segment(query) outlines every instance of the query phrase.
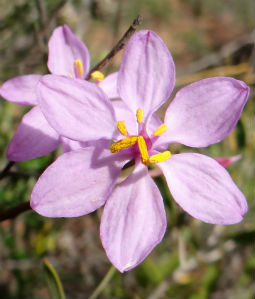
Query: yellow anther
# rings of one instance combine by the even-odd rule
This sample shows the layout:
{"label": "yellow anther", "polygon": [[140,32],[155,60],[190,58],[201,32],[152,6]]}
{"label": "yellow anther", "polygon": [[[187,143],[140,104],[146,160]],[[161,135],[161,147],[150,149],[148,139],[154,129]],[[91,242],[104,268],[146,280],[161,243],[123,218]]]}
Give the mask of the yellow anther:
{"label": "yellow anther", "polygon": [[150,158],[148,152],[146,143],[143,137],[142,136],[138,136],[138,141],[137,139],[139,150],[141,155],[141,159],[143,164],[148,165],[149,163]]}
{"label": "yellow anther", "polygon": [[139,110],[138,108],[136,114],[137,120],[138,121],[136,122],[141,123],[143,119],[143,111],[140,107]]}
{"label": "yellow anther", "polygon": [[149,160],[149,162],[154,164],[157,163],[165,161],[171,157],[171,152],[169,151],[164,151],[164,152],[157,154],[151,156]]}
{"label": "yellow anther", "polygon": [[102,72],[98,71],[94,71],[91,75],[91,76],[94,80],[101,81],[104,79],[104,74]]}
{"label": "yellow anther", "polygon": [[167,126],[164,124],[163,124],[157,128],[153,133],[152,135],[155,136],[160,136],[167,130]]}
{"label": "yellow anther", "polygon": [[128,135],[125,123],[124,121],[118,121],[117,123],[117,127],[120,133],[125,136],[129,136]]}
{"label": "yellow anther", "polygon": [[83,70],[83,65],[81,60],[79,59],[78,59],[74,61],[74,67],[76,76],[78,77],[82,76],[84,71]]}
{"label": "yellow anther", "polygon": [[126,149],[132,146],[137,143],[138,137],[136,136],[131,136],[124,139],[118,141],[112,144],[110,147],[111,152],[114,153],[118,152],[123,149]]}

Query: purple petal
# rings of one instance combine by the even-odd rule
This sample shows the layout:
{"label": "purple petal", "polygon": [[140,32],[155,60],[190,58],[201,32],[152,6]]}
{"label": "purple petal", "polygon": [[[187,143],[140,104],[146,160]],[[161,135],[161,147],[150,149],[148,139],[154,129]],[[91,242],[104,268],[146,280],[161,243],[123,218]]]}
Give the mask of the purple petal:
{"label": "purple petal", "polygon": [[147,128],[147,131],[149,135],[153,135],[152,134],[160,125],[162,125],[162,121],[161,120],[157,115],[158,114],[154,113],[149,120]]}
{"label": "purple petal", "polygon": [[39,179],[32,192],[31,199],[31,207],[38,213],[47,217],[76,217],[87,214],[92,212],[104,204],[110,194],[115,184],[125,160],[118,160],[119,155],[114,155],[108,150],[104,150],[97,148],[88,147],[80,150],[65,153],[57,159],[54,163],[49,166]]}
{"label": "purple petal", "polygon": [[168,160],[158,165],[162,170],[172,195],[176,202],[187,212],[192,216],[205,222],[215,224],[233,224],[241,221],[248,208],[246,200],[243,194],[237,187],[226,170],[215,160],[204,155],[192,153],[174,155]]}
{"label": "purple petal", "polygon": [[100,234],[103,246],[105,249],[108,257],[113,265],[121,272],[127,271],[133,268],[143,261],[152,250],[163,238],[166,228],[166,217],[162,197],[156,185],[148,174],[148,169],[141,164],[140,167],[116,188],[106,203],[101,221]]}
{"label": "purple petal", "polygon": [[16,133],[10,142],[8,148],[7,152],[7,156],[8,160],[15,161],[23,161],[31,159],[45,155],[53,151],[58,147],[59,143],[59,136],[55,130],[51,128],[38,107],[35,107],[25,114],[18,128]]}
{"label": "purple petal", "polygon": [[135,114],[138,108],[142,108],[144,111],[144,118],[159,108],[169,97],[173,89],[175,82],[175,66],[171,54],[162,40],[154,32],[143,30],[133,35],[126,47],[119,73],[118,84],[118,89],[120,96]]}
{"label": "purple petal", "polygon": [[242,111],[248,99],[249,93],[249,89],[245,83],[241,81],[226,77],[215,77],[199,81],[181,89],[176,95],[166,112],[165,118],[165,122],[169,129],[160,137],[160,142],[177,142],[194,147],[204,147],[219,142],[227,136],[232,131],[240,117]]}
{"label": "purple petal", "polygon": [[87,147],[87,142],[81,142],[69,139],[70,138],[66,138],[61,136],[61,144],[64,152],[67,152],[76,150],[81,149]]}
{"label": "purple petal", "polygon": [[84,43],[77,37],[75,36],[67,25],[56,27],[50,39],[48,44],[49,52],[48,63],[48,67],[51,73],[57,75],[64,75],[68,76],[71,75],[75,78],[74,67],[74,60],[80,60],[82,61],[84,73],[83,72],[82,78],[84,78],[88,72],[90,65],[90,58],[88,50]]}
{"label": "purple petal", "polygon": [[45,75],[38,85],[38,97],[41,109],[48,121],[55,130],[65,137],[79,141],[86,141],[95,140],[103,138],[108,139],[112,139],[113,132],[116,130],[116,124],[114,112],[111,102],[109,100],[102,90],[94,84],[84,80],[74,79],[66,77],[51,75]]}
{"label": "purple petal", "polygon": [[[137,135],[138,129],[136,120],[136,116],[123,101],[119,100],[117,101],[113,101],[112,103],[115,113],[117,121],[124,121],[129,135]],[[121,137],[121,136],[122,135],[118,136]]]}
{"label": "purple petal", "polygon": [[38,83],[42,76],[40,75],[26,75],[22,76],[16,77],[7,81],[1,86],[0,91],[0,95],[7,100],[16,104],[25,105],[37,105],[36,87]]}
{"label": "purple petal", "polygon": [[103,90],[107,95],[110,99],[116,98],[120,98],[119,97],[117,90],[117,82],[118,72],[114,72],[116,73],[113,73],[104,78],[104,80],[103,80],[98,84]]}
{"label": "purple petal", "polygon": [[94,141],[88,142],[81,142],[73,140],[63,137],[61,137],[61,141],[62,147],[64,152],[67,152],[84,148],[91,146],[98,147],[106,149],[108,149],[110,144],[109,140],[102,139]]}

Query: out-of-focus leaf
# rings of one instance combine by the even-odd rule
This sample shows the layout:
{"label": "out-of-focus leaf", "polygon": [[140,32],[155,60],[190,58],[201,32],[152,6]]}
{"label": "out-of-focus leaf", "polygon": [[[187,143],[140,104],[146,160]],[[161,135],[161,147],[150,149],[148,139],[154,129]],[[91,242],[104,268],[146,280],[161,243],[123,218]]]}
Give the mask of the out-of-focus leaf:
{"label": "out-of-focus leaf", "polygon": [[242,121],[241,118],[237,124],[235,131],[236,132],[236,136],[238,147],[239,151],[240,150],[244,148],[246,144],[246,138],[245,129]]}
{"label": "out-of-focus leaf", "polygon": [[64,299],[66,298],[64,292],[60,279],[56,271],[52,265],[50,264],[46,258],[44,258],[43,261],[43,268],[46,282],[50,298],[55,299]]}
{"label": "out-of-focus leaf", "polygon": [[245,267],[246,274],[250,275],[249,276],[249,278],[252,274],[253,275],[255,268],[255,256],[249,256],[247,259]]}
{"label": "out-of-focus leaf", "polygon": [[151,258],[152,257],[148,257],[136,270],[135,273],[137,281],[139,281],[139,284],[145,287],[149,285],[153,285],[154,286],[158,284],[161,281],[162,277],[160,271],[160,270],[156,264],[155,264]]}
{"label": "out-of-focus leaf", "polygon": [[210,298],[211,293],[216,283],[219,278],[219,273],[220,271],[218,265],[214,264],[213,264],[209,266],[204,273],[202,279],[200,286],[197,292],[195,292],[191,295],[189,299],[206,299]]}
{"label": "out-of-focus leaf", "polygon": [[255,231],[253,230],[251,231],[241,232],[230,236],[226,239],[229,239],[233,240],[239,244],[244,245],[249,245],[253,244],[255,237]]}
{"label": "out-of-focus leaf", "polygon": [[161,261],[159,265],[159,266],[161,273],[163,279],[172,274],[175,269],[179,266],[179,259],[178,255],[172,254],[170,255],[169,255],[168,259],[164,260]]}
{"label": "out-of-focus leaf", "polygon": [[136,278],[139,282],[141,285],[145,287],[149,285],[151,286],[155,286],[172,273],[178,267],[179,263],[179,259],[177,255],[172,255],[167,256],[157,264],[153,261],[151,257],[149,257],[138,267],[137,268],[135,274],[136,274]]}
{"label": "out-of-focus leaf", "polygon": [[22,162],[19,163],[19,168],[22,170],[30,170],[28,171],[38,170],[39,172],[48,166],[52,161],[52,154],[49,154],[44,156],[30,160]]}

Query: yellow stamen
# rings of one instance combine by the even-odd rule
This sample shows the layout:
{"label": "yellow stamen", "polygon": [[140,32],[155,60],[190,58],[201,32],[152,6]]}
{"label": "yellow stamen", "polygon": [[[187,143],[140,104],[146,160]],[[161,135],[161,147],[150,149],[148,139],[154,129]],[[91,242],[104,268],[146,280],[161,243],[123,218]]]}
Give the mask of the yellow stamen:
{"label": "yellow stamen", "polygon": [[111,152],[114,153],[118,152],[123,149],[126,149],[132,146],[137,143],[138,137],[136,136],[131,136],[124,139],[118,141],[112,144],[110,147]]}
{"label": "yellow stamen", "polygon": [[84,71],[83,70],[83,65],[81,60],[79,59],[78,59],[74,61],[74,67],[76,72],[77,70],[78,75],[81,76],[82,76]]}
{"label": "yellow stamen", "polygon": [[149,162],[154,164],[157,163],[165,161],[171,157],[171,152],[169,151],[164,151],[164,152],[157,154],[151,156],[149,160]]}
{"label": "yellow stamen", "polygon": [[142,163],[146,165],[150,164],[149,163],[150,158],[148,152],[146,143],[143,137],[142,136],[138,136],[138,145],[141,156]]}
{"label": "yellow stamen", "polygon": [[164,124],[163,124],[157,128],[153,133],[152,135],[155,136],[160,136],[167,130],[167,126]]}
{"label": "yellow stamen", "polygon": [[141,123],[143,119],[143,111],[140,107],[139,110],[138,108],[136,114],[137,120],[138,121],[136,122]]}
{"label": "yellow stamen", "polygon": [[118,121],[117,123],[117,127],[120,133],[125,136],[128,136],[127,130],[125,124],[125,122],[123,121]]}
{"label": "yellow stamen", "polygon": [[101,81],[104,79],[104,74],[102,72],[98,71],[94,71],[91,75],[91,76],[94,80]]}

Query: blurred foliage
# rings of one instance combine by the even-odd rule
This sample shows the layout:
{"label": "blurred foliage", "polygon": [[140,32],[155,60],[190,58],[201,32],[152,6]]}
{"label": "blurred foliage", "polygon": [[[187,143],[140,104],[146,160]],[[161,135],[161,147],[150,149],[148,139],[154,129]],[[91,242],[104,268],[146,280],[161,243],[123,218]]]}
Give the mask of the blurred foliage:
{"label": "blurred foliage", "polygon": [[[75,0],[71,1],[49,0],[0,0],[0,84],[11,77],[31,73],[47,73],[47,42],[54,28],[58,25],[66,23],[85,41],[90,51],[92,66],[105,56],[139,12],[144,18],[141,28],[151,29],[158,33],[169,47],[175,59],[179,82],[183,82],[199,70],[198,76],[203,79],[203,71],[212,71],[221,66],[220,75],[229,75],[227,67],[236,65],[235,77],[247,82],[251,88],[251,96],[235,129],[223,142],[198,151],[209,156],[230,156],[241,154],[243,158],[229,168],[229,172],[248,200],[249,210],[242,223],[232,226],[215,226],[202,223],[192,218],[179,209],[172,199],[164,179],[160,177],[155,179],[164,198],[168,220],[168,229],[163,240],[145,261],[135,269],[125,274],[116,273],[99,298],[167,298],[190,299],[250,299],[254,294],[253,280],[255,267],[254,244],[255,229],[254,224],[254,142],[255,138],[254,123],[254,69],[254,49],[252,41],[239,39],[254,28],[254,2],[249,0],[212,1],[208,0],[142,0],[138,1],[110,0]],[[73,219],[46,219],[33,212],[24,213],[15,219],[2,222],[0,228],[0,290],[1,298],[50,298],[43,275],[42,258],[47,257],[60,273],[65,291],[68,298],[85,298],[89,296],[104,276],[110,265],[101,246],[98,233],[101,210],[91,215]],[[1,210],[16,206],[20,203],[29,200],[31,191],[37,179],[44,169],[53,161],[58,152],[41,158],[16,164],[5,179],[0,181],[0,204]],[[28,109],[0,100],[0,165],[2,170],[7,162],[5,156],[8,143],[13,135],[22,116]],[[118,69],[122,56],[118,54],[105,69],[105,73]],[[201,59],[205,59],[212,53],[216,53],[217,61],[206,67],[200,67]],[[222,56],[219,49],[235,40],[238,46]],[[183,146],[172,144],[171,151],[175,152],[195,150]],[[240,73],[238,63],[247,63]],[[161,117],[163,111],[158,111]]]}

